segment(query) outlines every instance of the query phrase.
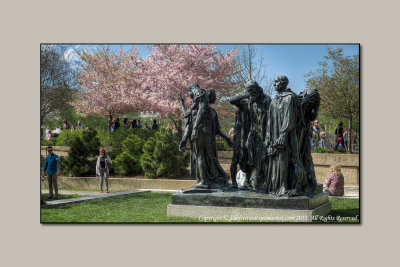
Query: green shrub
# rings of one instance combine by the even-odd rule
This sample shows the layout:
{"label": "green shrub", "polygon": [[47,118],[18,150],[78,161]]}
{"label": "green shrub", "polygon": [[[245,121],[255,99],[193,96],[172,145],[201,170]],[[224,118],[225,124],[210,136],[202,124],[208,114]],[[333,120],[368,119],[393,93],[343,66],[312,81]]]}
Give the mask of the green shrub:
{"label": "green shrub", "polygon": [[331,150],[320,147],[315,148],[312,152],[315,153],[333,153],[334,151],[335,150]]}
{"label": "green shrub", "polygon": [[140,158],[142,154],[142,147],[143,143],[141,139],[136,134],[131,134],[122,142],[123,152],[117,156],[113,164],[114,172],[123,175],[127,175],[131,174],[140,173],[141,171]]}
{"label": "green shrub", "polygon": [[316,153],[332,153],[337,152],[342,153],[346,153],[346,150],[342,148],[335,150],[337,151],[333,150],[327,149],[319,147],[316,148],[311,152]]}
{"label": "green shrub", "polygon": [[64,161],[65,163],[63,168],[64,172],[72,175],[73,176],[78,177],[82,175],[82,174],[86,174],[90,172],[89,162],[88,158],[89,156],[89,152],[87,147],[84,143],[80,137],[74,137],[70,142],[70,148],[68,156]]}
{"label": "green shrub", "polygon": [[62,171],[64,175],[70,174],[77,177],[84,175],[91,175],[95,174],[95,169],[97,158],[89,160],[89,158],[92,158],[98,155],[100,144],[99,140],[97,137],[97,132],[94,130],[88,129],[90,130],[82,130],[82,137],[76,136],[72,137],[70,141],[70,149],[67,158],[62,161]]}
{"label": "green shrub", "polygon": [[178,148],[179,144],[179,137],[173,134],[171,130],[167,129],[168,130],[160,130],[155,136],[155,138],[150,138],[144,145],[143,150],[143,154],[141,158],[141,165],[146,177],[150,178],[161,177],[177,177],[185,172],[189,162],[189,155],[185,152],[180,152]]}
{"label": "green shrub", "polygon": [[54,146],[56,145],[56,138],[52,138],[51,140],[42,140],[41,142],[41,146],[51,146],[49,145]]}
{"label": "green shrub", "polygon": [[232,151],[233,149],[233,147],[231,147],[227,144],[225,139],[224,139],[219,136],[216,139],[217,152],[218,151]]}
{"label": "green shrub", "polygon": [[82,134],[84,130],[73,130],[75,131],[67,130],[63,130],[56,138],[55,145],[58,146],[70,146],[70,143],[73,138],[78,137],[82,137]]}
{"label": "green shrub", "polygon": [[97,136],[97,131],[93,129],[89,129],[85,130],[79,130],[82,131],[82,137],[81,137],[83,141],[87,147],[89,155],[91,157],[99,155],[100,142],[98,137]]}
{"label": "green shrub", "polygon": [[154,149],[156,145],[156,139],[152,137],[144,144],[143,149],[143,154],[141,158],[141,166],[144,171],[146,177],[150,178],[154,178],[157,176],[156,175],[157,163],[156,159],[154,155]]}
{"label": "green shrub", "polygon": [[157,131],[151,130],[146,130],[137,128],[131,129],[133,128],[127,129],[122,128],[118,130],[114,132],[113,132],[109,135],[107,130],[99,130],[98,132],[98,136],[100,140],[102,146],[111,146],[115,148],[121,148],[122,146],[122,142],[130,135],[134,134],[140,138],[144,142],[146,142],[149,138],[154,136]]}

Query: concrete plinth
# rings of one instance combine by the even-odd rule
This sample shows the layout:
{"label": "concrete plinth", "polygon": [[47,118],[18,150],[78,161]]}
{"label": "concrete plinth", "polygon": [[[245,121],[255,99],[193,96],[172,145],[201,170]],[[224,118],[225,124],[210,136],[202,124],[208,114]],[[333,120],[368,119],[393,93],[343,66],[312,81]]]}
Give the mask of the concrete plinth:
{"label": "concrete plinth", "polygon": [[167,216],[192,217],[199,218],[205,221],[221,220],[234,221],[248,220],[253,221],[280,221],[303,222],[309,222],[313,220],[313,216],[323,216],[329,214],[331,207],[327,193],[322,193],[321,186],[318,186],[314,197],[301,196],[291,197],[286,196],[280,197],[272,195],[241,190],[226,192],[219,190],[191,190],[176,192],[172,197],[172,204],[167,206]]}
{"label": "concrete plinth", "polygon": [[331,203],[328,202],[311,210],[276,209],[254,208],[225,207],[209,206],[178,205],[170,204],[167,207],[167,216],[190,217],[198,218],[207,222],[211,222],[217,220],[236,221],[234,222],[243,221],[264,221],[301,222],[310,222],[318,216],[326,216],[331,210]]}

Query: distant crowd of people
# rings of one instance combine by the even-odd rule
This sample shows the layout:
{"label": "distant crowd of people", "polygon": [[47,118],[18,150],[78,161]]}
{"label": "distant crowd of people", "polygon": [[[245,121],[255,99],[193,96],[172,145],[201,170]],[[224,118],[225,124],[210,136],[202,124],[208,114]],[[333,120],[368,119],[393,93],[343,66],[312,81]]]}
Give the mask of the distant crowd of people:
{"label": "distant crowd of people", "polygon": [[[83,129],[88,129],[79,121],[77,121],[77,125],[76,126],[68,124],[67,120],[63,120],[63,122],[60,128],[53,131],[49,130],[46,130],[46,134],[47,140],[51,140],[52,138],[57,136],[61,131],[66,130],[71,130],[71,131]],[[127,117],[126,119],[125,117],[123,127],[125,129],[133,128],[137,128],[149,130],[156,130],[160,127],[159,126],[156,119],[153,120],[153,124],[149,127],[148,123],[144,123],[144,125],[142,125],[140,120],[134,119],[130,123]],[[112,132],[116,131],[120,129],[120,125],[119,118],[116,118],[112,120],[111,129]]]}
{"label": "distant crowd of people", "polygon": [[[151,127],[147,124],[149,123],[144,123],[144,125],[142,125],[140,120],[136,119],[133,119],[130,123],[128,119],[129,118],[124,118],[123,124],[123,128],[125,129],[136,128],[150,130],[158,130],[159,126],[156,119],[153,120],[153,123]],[[111,127],[111,131],[113,132],[118,130],[119,128],[120,130],[120,125],[119,118],[115,118],[112,122]]]}
{"label": "distant crowd of people", "polygon": [[[329,148],[333,148],[336,151],[339,147],[348,151],[351,144],[353,149],[358,146],[357,139],[357,134],[355,130],[352,130],[351,140],[349,142],[349,133],[347,129],[343,127],[343,122],[340,122],[334,132],[336,137],[334,141],[335,145],[330,147]],[[320,128],[318,124],[320,122],[316,119],[310,126],[312,133],[311,145],[311,149],[313,150],[318,147],[322,147],[323,148],[328,149],[328,133],[326,131],[324,127]]]}
{"label": "distant crowd of people", "polygon": [[49,130],[46,130],[47,141],[48,139],[49,141],[54,137],[55,137],[63,130],[70,130],[72,131],[77,130],[84,129],[84,125],[79,121],[77,121],[77,125],[76,126],[68,124],[67,120],[63,120],[63,121],[62,125],[60,129],[57,129],[53,131]]}
{"label": "distant crowd of people", "polygon": [[80,121],[77,121],[77,126],[72,125],[72,126],[69,125],[67,121],[68,120],[63,120],[63,123],[61,128],[63,129],[61,130],[65,130],[69,129],[74,130],[84,129],[83,123],[82,125]]}

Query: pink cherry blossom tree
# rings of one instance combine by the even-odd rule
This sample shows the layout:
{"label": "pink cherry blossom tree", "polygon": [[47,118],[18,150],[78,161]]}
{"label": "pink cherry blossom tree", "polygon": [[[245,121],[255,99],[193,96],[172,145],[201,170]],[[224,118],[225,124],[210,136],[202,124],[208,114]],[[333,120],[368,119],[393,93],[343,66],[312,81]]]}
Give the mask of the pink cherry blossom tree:
{"label": "pink cherry blossom tree", "polygon": [[224,105],[228,97],[233,96],[231,91],[234,87],[230,79],[235,71],[235,57],[238,51],[234,50],[228,51],[224,54],[219,51],[215,45],[155,45],[147,48],[151,54],[139,61],[137,70],[142,93],[146,96],[145,104],[147,109],[159,112],[161,117],[168,117],[173,120],[179,131],[181,131],[181,111],[179,102],[177,96],[178,92],[185,96],[189,84],[194,83],[198,83],[201,88],[211,88],[216,90],[217,96],[216,109],[226,115],[227,109]]}
{"label": "pink cherry blossom tree", "polygon": [[82,68],[78,75],[78,81],[82,87],[78,94],[78,100],[71,104],[84,116],[95,114],[98,115],[105,115],[108,119],[109,132],[110,132],[112,121],[115,115],[131,111],[136,111],[141,110],[143,102],[137,99],[138,93],[140,89],[135,78],[136,67],[138,59],[138,49],[137,47],[124,53],[121,48],[118,53],[112,52],[110,48],[102,46],[94,53],[80,52],[76,51],[79,55],[82,62]]}

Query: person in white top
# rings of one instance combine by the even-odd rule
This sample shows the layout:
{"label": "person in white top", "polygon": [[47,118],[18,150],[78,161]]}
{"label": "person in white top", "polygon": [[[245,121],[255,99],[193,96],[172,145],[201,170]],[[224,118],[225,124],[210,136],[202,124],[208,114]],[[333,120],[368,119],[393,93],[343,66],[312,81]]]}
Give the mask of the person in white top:
{"label": "person in white top", "polygon": [[326,143],[327,135],[325,131],[325,129],[323,126],[320,133],[321,145],[321,147],[325,149],[327,148]]}
{"label": "person in white top", "polygon": [[103,192],[103,180],[105,183],[106,189],[106,193],[109,193],[108,181],[109,171],[109,165],[113,163],[112,162],[109,156],[109,155],[106,154],[106,150],[104,148],[100,149],[100,155],[97,160],[96,169],[96,175],[100,175],[100,192]]}

